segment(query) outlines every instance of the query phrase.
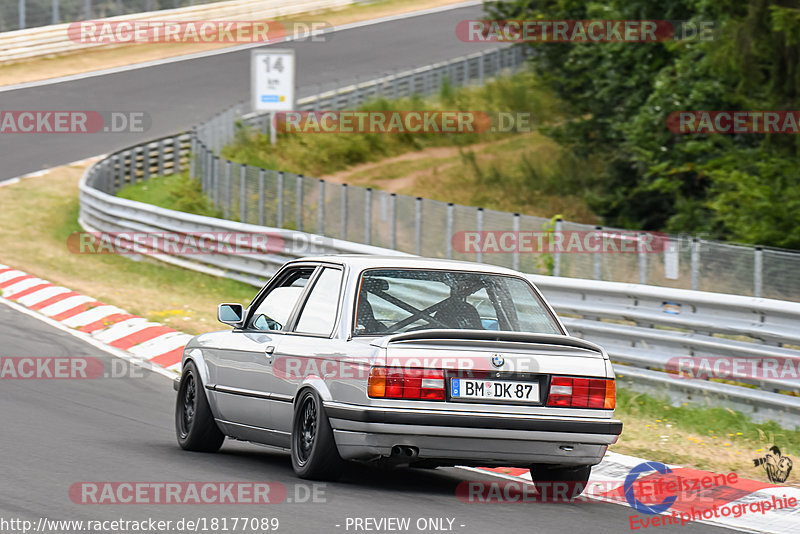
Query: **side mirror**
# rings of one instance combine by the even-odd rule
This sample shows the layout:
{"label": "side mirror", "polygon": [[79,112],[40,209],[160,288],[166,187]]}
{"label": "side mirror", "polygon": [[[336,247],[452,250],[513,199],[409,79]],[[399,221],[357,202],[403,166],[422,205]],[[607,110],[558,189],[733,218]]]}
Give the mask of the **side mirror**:
{"label": "side mirror", "polygon": [[220,304],[218,307],[218,314],[217,312],[218,320],[222,323],[237,328],[242,327],[244,318],[244,307],[240,304]]}

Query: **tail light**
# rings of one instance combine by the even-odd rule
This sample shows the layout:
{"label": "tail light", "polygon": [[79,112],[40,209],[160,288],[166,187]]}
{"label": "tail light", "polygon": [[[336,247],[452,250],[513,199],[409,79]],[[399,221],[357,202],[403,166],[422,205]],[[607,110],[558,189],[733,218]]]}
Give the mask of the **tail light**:
{"label": "tail light", "polygon": [[368,382],[368,396],[372,398],[382,398],[420,400],[445,400],[445,380],[443,371],[435,369],[423,369],[380,367],[371,367]]}
{"label": "tail light", "polygon": [[547,402],[547,406],[605,409],[615,409],[615,380],[558,376],[552,376]]}

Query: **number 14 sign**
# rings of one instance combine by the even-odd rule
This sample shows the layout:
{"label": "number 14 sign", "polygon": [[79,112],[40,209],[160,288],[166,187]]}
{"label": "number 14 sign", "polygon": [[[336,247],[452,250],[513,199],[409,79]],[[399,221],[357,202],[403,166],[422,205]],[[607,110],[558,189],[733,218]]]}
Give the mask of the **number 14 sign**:
{"label": "number 14 sign", "polygon": [[262,48],[251,51],[251,88],[253,111],[289,111],[294,109],[295,89],[295,55],[293,49],[282,49]]}

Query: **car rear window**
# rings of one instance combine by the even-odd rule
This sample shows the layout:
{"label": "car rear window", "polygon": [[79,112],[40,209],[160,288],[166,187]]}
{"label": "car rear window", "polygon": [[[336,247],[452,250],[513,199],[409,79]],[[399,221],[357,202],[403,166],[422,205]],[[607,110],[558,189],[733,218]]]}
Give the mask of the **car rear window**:
{"label": "car rear window", "polygon": [[426,329],[467,329],[559,334],[563,333],[547,308],[525,279],[511,276],[458,271],[405,269],[375,269],[364,271],[361,279],[357,306],[355,335],[382,335]]}

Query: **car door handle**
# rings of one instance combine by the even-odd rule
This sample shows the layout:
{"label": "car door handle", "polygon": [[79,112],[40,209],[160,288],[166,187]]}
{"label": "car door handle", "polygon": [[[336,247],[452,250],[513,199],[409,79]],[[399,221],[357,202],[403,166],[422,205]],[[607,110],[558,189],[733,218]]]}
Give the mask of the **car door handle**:
{"label": "car door handle", "polygon": [[265,355],[267,359],[268,363],[272,363],[273,355],[275,348],[274,346],[267,346],[264,351]]}

